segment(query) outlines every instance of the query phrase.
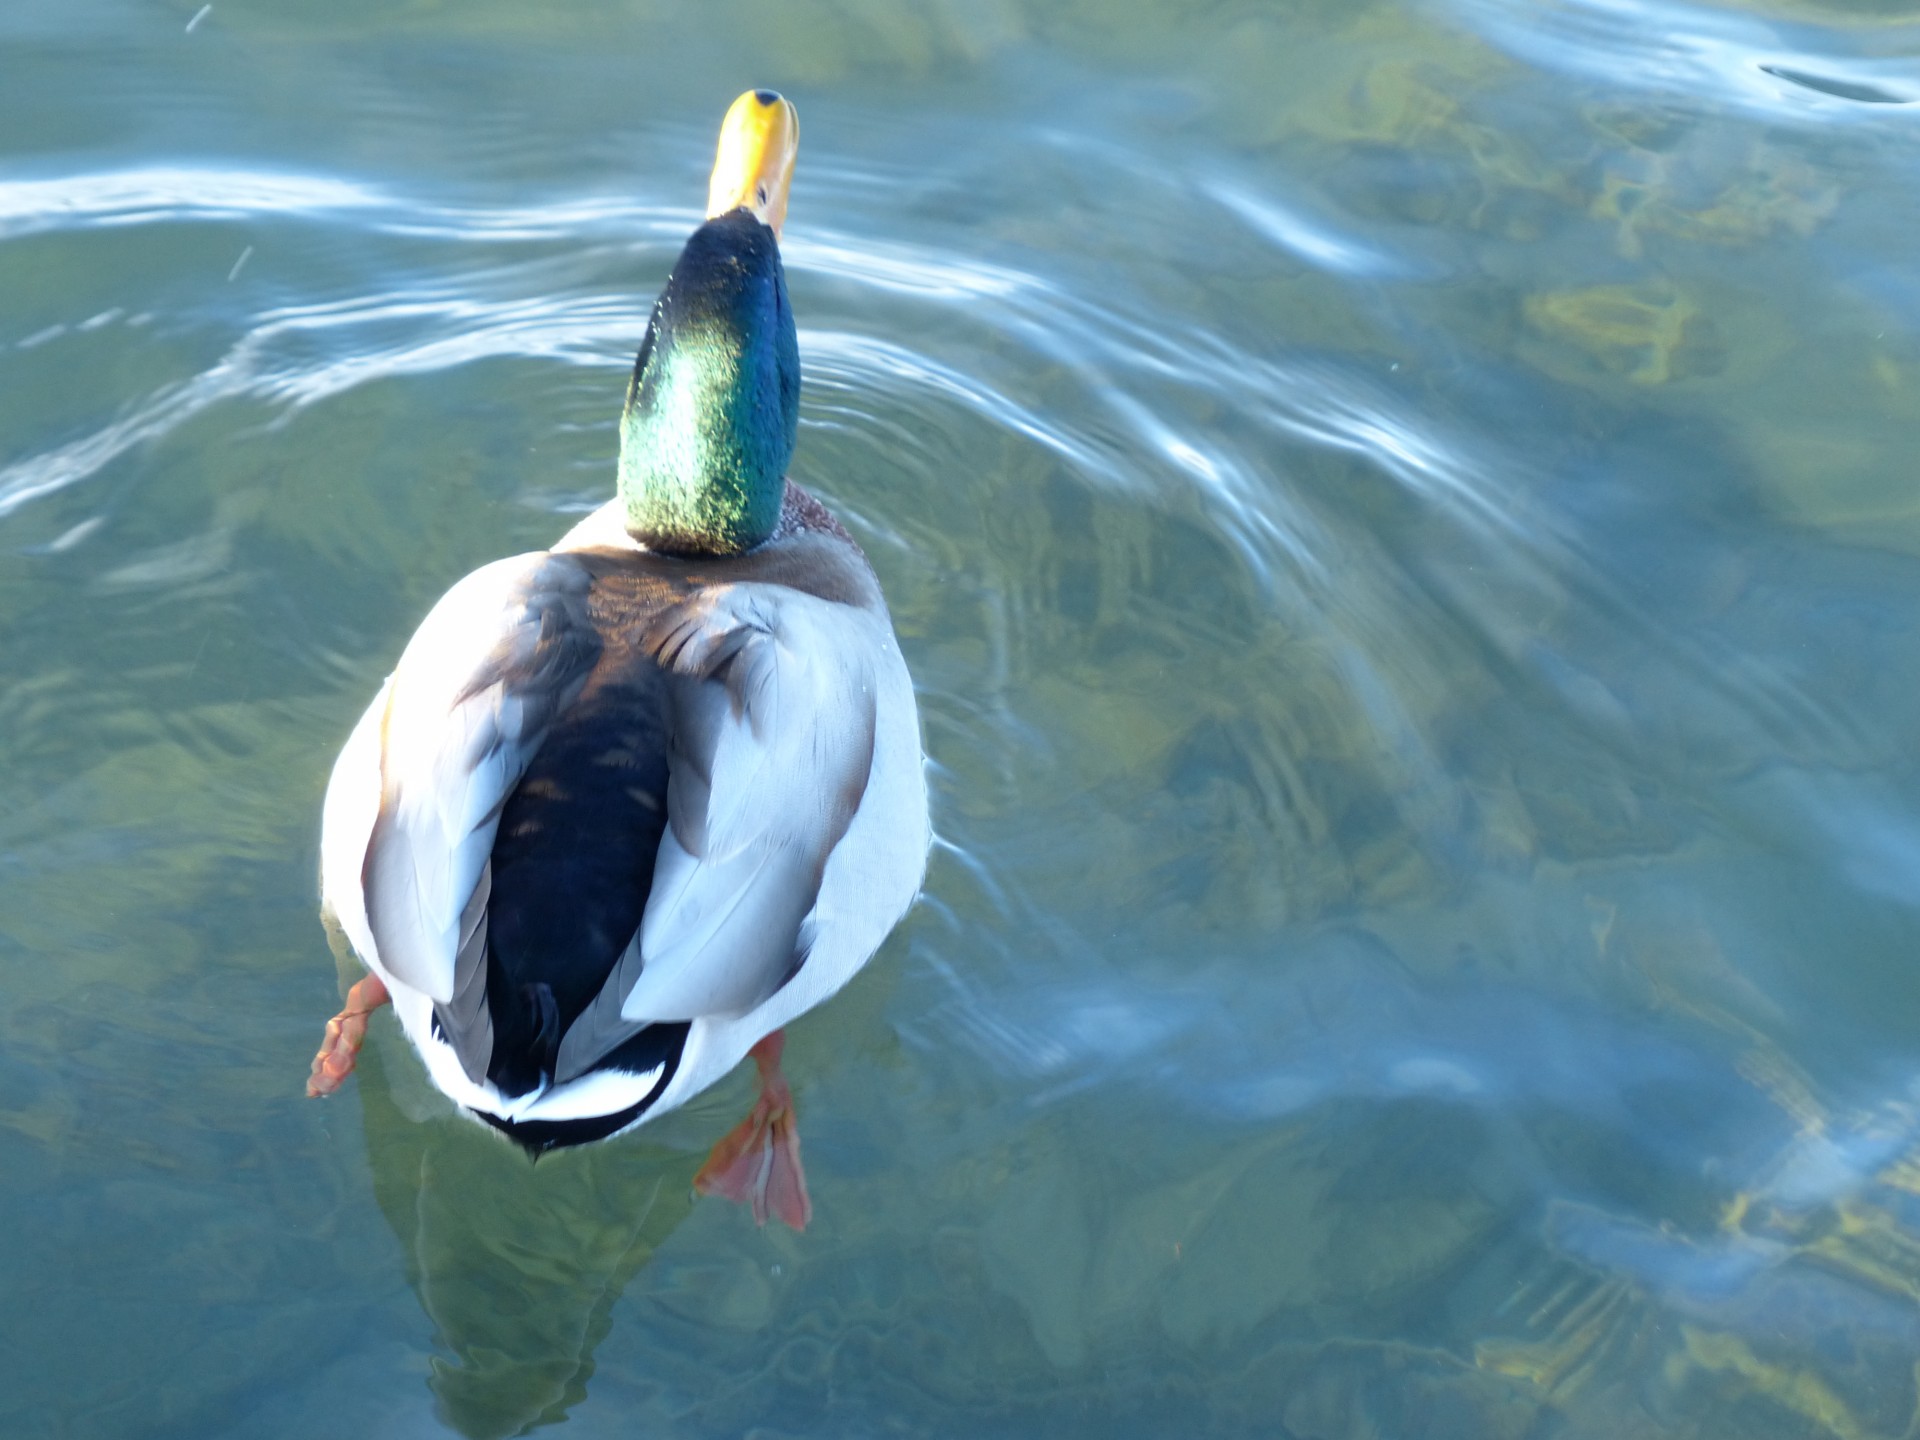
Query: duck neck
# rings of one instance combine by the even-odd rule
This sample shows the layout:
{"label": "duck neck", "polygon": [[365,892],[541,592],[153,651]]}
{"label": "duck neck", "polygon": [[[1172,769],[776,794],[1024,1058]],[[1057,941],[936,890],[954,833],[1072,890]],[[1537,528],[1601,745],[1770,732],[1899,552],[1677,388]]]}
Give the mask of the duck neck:
{"label": "duck neck", "polygon": [[777,525],[797,430],[799,379],[797,341],[774,233],[745,210],[738,210],[703,225],[689,241],[658,301],[637,359],[621,421],[618,485],[628,531],[649,548],[673,554],[735,554],[765,541]]}

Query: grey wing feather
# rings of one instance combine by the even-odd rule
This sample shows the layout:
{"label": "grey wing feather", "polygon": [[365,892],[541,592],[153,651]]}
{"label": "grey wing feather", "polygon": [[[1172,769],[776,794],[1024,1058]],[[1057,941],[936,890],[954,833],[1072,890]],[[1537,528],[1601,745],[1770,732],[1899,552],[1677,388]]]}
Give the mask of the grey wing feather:
{"label": "grey wing feather", "polygon": [[361,874],[368,922],[380,963],[394,979],[428,994],[470,1077],[483,1077],[491,1050],[491,1024],[485,1008],[486,907],[490,854],[501,811],[555,718],[572,701],[601,651],[585,605],[591,577],[566,556],[539,554],[496,562],[463,579],[435,607],[407,647],[395,672],[383,729],[380,805]]}
{"label": "grey wing feather", "polygon": [[805,958],[804,930],[831,852],[846,832],[872,771],[875,721],[874,680],[862,629],[847,630],[852,608],[780,587],[744,584],[708,591],[665,612],[648,632],[647,647],[671,673],[668,815],[642,925],[601,994],[563,1039],[556,1079],[579,1073],[646,1023],[744,1013],[779,989]]}

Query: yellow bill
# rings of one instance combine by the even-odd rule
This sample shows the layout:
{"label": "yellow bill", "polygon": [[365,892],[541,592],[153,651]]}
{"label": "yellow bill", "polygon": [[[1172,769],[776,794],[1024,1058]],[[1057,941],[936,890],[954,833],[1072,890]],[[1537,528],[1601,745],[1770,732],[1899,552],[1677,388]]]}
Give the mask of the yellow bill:
{"label": "yellow bill", "polygon": [[723,121],[710,186],[707,217],[714,218],[744,206],[779,235],[787,208],[789,186],[798,144],[797,112],[791,103],[771,90],[754,90],[744,93],[732,104]]}

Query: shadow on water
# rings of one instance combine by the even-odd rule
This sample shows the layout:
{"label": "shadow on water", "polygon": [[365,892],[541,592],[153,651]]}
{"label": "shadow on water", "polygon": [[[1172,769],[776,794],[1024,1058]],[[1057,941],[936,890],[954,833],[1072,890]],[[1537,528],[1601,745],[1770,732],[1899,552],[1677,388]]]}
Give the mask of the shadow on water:
{"label": "shadow on water", "polygon": [[628,1286],[691,1210],[694,1161],[641,1140],[552,1153],[536,1164],[495,1134],[454,1114],[418,1072],[420,1064],[398,1033],[385,1026],[356,1073],[374,1195],[406,1258],[407,1276],[443,1353],[432,1357],[429,1381],[440,1417],[468,1440],[496,1440],[562,1422],[587,1393],[597,1347],[611,1330],[613,1310]]}

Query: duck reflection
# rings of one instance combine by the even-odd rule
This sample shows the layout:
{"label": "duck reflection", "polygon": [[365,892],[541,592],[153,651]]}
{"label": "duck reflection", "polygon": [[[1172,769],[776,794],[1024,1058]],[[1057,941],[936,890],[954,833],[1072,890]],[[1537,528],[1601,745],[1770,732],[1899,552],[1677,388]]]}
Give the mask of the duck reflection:
{"label": "duck reflection", "polygon": [[427,1085],[398,1035],[378,1026],[358,1068],[366,1141],[377,1201],[406,1254],[409,1279],[445,1353],[433,1357],[429,1382],[444,1422],[470,1440],[493,1440],[561,1422],[586,1393],[596,1348],[610,1331],[612,1310],[630,1281],[690,1211],[696,1157],[635,1140],[552,1152],[536,1164],[505,1139],[460,1117]]}

